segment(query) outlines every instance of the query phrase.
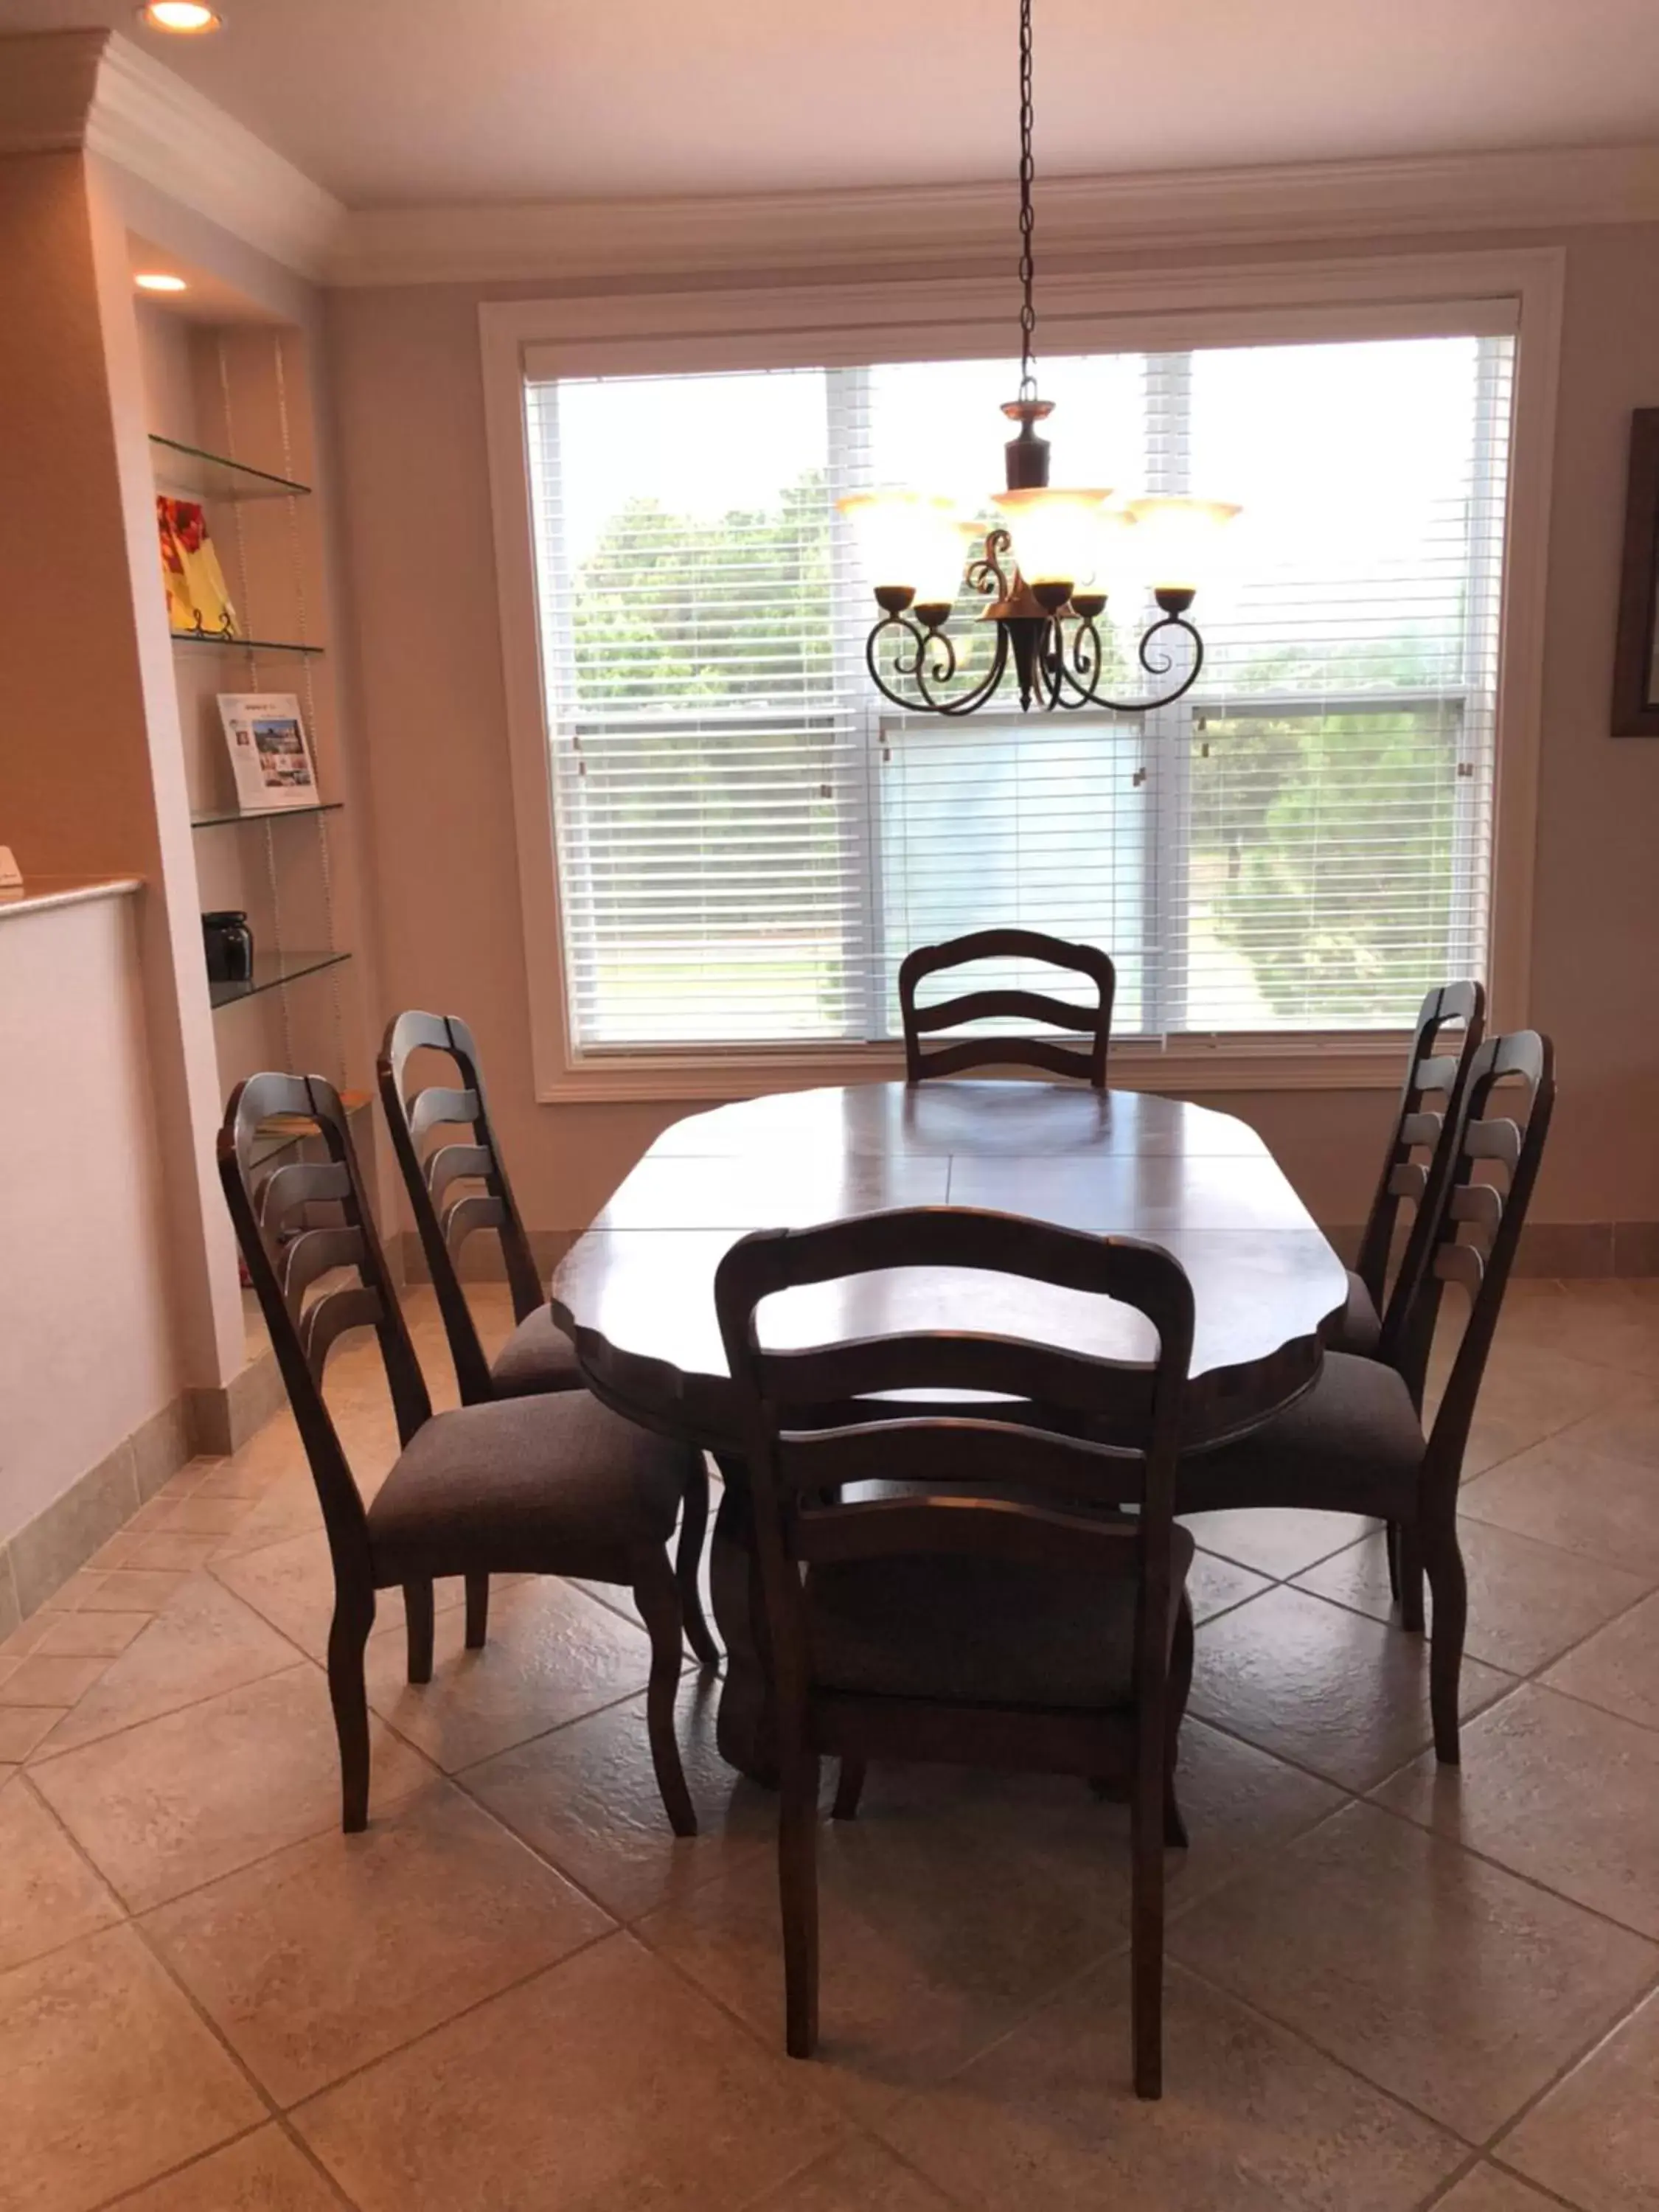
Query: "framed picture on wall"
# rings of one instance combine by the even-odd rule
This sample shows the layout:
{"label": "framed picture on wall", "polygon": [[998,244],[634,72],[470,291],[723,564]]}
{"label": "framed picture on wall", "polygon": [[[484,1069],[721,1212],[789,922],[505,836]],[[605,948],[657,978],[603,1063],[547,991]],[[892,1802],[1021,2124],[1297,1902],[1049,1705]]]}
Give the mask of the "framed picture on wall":
{"label": "framed picture on wall", "polygon": [[319,802],[314,769],[297,696],[220,694],[218,703],[235,781],[238,805],[245,812],[315,805]]}
{"label": "framed picture on wall", "polygon": [[1615,737],[1659,736],[1659,408],[1634,410],[1632,414],[1625,532],[1614,660],[1612,733]]}

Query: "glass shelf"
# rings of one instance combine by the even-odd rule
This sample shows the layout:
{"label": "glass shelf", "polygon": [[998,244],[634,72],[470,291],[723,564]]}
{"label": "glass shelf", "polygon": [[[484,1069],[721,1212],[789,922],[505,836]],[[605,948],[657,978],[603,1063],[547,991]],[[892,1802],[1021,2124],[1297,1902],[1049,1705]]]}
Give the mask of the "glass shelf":
{"label": "glass shelf", "polygon": [[252,654],[258,653],[320,657],[326,650],[321,644],[226,635],[218,633],[171,630],[168,634],[173,645]]}
{"label": "glass shelf", "polygon": [[261,823],[291,817],[306,817],[343,810],[343,802],[318,802],[307,805],[245,810],[231,808],[191,815],[191,827],[198,829],[251,822]]}
{"label": "glass shelf", "polygon": [[351,957],[349,951],[327,949],[307,951],[255,952],[252,978],[243,981],[210,981],[210,1002],[215,1011],[275,988],[281,988],[302,977],[347,961]]}
{"label": "glass shelf", "polygon": [[308,495],[310,486],[152,433],[149,436],[158,488],[168,495],[236,500]]}

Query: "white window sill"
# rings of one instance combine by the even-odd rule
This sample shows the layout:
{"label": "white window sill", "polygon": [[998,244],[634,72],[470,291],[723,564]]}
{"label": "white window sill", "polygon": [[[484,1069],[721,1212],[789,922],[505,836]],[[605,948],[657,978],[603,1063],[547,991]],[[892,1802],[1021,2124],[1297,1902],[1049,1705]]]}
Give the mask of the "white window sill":
{"label": "white window sill", "polygon": [[[1134,1042],[1112,1045],[1108,1079],[1112,1087],[1180,1095],[1277,1091],[1395,1090],[1401,1081],[1409,1035],[1403,1031],[1176,1038],[1166,1045]],[[775,1091],[900,1079],[903,1073],[903,1051],[897,1044],[830,1048],[643,1053],[594,1058],[570,1066],[537,1090],[538,1103],[703,1102],[741,1099]]]}

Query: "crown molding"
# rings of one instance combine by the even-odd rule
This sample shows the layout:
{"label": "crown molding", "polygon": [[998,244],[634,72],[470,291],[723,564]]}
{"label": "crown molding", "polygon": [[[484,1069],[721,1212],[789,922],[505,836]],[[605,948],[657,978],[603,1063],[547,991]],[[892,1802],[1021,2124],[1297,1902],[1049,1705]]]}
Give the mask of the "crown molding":
{"label": "crown molding", "polygon": [[9,34],[0,44],[4,63],[0,67],[0,155],[69,150],[82,146],[96,90],[100,63],[109,34],[100,29]]}
{"label": "crown molding", "polygon": [[[1004,183],[744,196],[354,210],[346,216],[328,261],[328,281],[347,286],[540,281],[579,286],[605,280],[672,282],[739,270],[860,270],[908,265],[957,270],[1006,254],[1012,187]],[[1159,249],[1538,229],[1659,221],[1659,146],[1478,154],[1039,180],[1038,210],[1045,253],[1114,256]]]}
{"label": "crown molding", "polygon": [[323,277],[347,211],[337,200],[225,112],[125,40],[112,34],[104,50],[85,135],[85,147],[297,273],[312,277]]}

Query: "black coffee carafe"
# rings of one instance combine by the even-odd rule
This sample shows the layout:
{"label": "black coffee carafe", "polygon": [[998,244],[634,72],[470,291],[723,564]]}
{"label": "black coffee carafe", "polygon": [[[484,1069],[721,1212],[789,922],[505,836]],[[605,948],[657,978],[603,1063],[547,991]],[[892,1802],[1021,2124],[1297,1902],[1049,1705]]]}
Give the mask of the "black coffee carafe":
{"label": "black coffee carafe", "polygon": [[207,970],[210,983],[246,982],[252,978],[253,940],[245,911],[222,910],[203,914],[202,920]]}

